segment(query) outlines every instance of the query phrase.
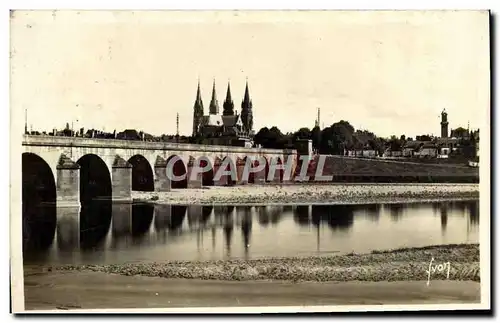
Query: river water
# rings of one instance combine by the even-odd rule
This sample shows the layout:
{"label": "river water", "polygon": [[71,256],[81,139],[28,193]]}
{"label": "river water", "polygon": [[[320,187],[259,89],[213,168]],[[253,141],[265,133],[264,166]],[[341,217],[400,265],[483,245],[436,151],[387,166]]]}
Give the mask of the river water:
{"label": "river water", "polygon": [[[376,250],[454,243],[479,243],[479,200],[425,203],[350,205],[293,205],[271,206],[204,206],[196,205],[182,206],[135,204],[92,203],[76,210],[47,207],[25,211],[24,222],[24,264],[94,264],[180,260],[213,260],[224,259],[320,255],[370,252]],[[62,219],[56,228],[56,218]]]}

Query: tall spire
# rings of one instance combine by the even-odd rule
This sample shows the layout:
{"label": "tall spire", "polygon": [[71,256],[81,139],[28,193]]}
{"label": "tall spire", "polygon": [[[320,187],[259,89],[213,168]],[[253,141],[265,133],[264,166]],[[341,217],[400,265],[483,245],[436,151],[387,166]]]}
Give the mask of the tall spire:
{"label": "tall spire", "polygon": [[219,113],[219,108],[218,101],[216,95],[215,83],[215,79],[214,78],[213,83],[212,96],[209,108],[209,114],[216,115],[220,114]]}
{"label": "tall spire", "polygon": [[249,92],[248,85],[248,80],[247,78],[246,83],[244,98],[244,102],[250,102]]}
{"label": "tall spire", "polygon": [[230,84],[228,81],[228,86],[226,96],[226,98],[223,105],[223,115],[225,116],[234,115],[234,104],[231,97]]}
{"label": "tall spire", "polygon": [[228,84],[226,96],[226,101],[230,102],[228,101],[232,102],[230,87],[230,83],[228,80]]}
{"label": "tall spire", "polygon": [[197,93],[196,100],[199,101],[197,100],[201,101],[201,95],[200,84],[200,80],[198,77]]}
{"label": "tall spire", "polygon": [[198,77],[198,79],[197,94],[193,109],[193,136],[195,136],[198,134],[200,123],[201,125],[201,120],[204,114],[203,102],[202,100],[200,86],[200,81]]}
{"label": "tall spire", "polygon": [[249,133],[253,131],[253,111],[252,113],[253,107],[252,101],[250,98],[248,86],[248,80],[247,78],[246,84],[244,98],[241,104],[241,117],[243,125],[245,131]]}

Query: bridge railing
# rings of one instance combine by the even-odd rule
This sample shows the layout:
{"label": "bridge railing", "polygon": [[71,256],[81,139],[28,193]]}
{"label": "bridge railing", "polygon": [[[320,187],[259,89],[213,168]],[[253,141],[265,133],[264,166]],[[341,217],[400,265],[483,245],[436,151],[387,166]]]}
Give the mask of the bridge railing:
{"label": "bridge railing", "polygon": [[154,142],[118,139],[87,138],[75,137],[34,135],[23,135],[22,146],[46,146],[69,147],[83,147],[137,149],[158,150],[192,151],[227,152],[231,152],[242,153],[247,152],[252,153],[275,154],[297,154],[296,150],[284,149],[253,148],[233,146],[213,145],[192,144],[165,142]]}

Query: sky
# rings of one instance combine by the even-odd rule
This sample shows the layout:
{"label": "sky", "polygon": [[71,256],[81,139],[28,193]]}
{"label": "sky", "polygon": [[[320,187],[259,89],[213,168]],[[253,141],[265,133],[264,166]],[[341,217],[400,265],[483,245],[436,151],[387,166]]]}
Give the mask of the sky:
{"label": "sky", "polygon": [[489,116],[490,97],[489,46],[489,19],[487,11],[394,11],[240,12],[96,11],[16,11],[11,15],[10,96],[13,129],[23,130],[26,110],[28,123],[35,130],[62,129],[67,122],[77,128],[99,128],[107,131],[135,129],[156,135],[176,133],[176,114],[178,113],[180,135],[190,135],[192,131],[193,109],[199,79],[206,115],[214,79],[221,112],[229,81],[236,112],[240,110],[247,78],[253,103],[254,129],[276,126],[283,132],[293,132],[302,127],[313,128],[320,107],[320,125],[325,127],[340,120],[348,120],[356,129],[369,130],[379,136],[432,134],[440,135],[440,111],[447,109],[450,128],[463,127],[479,128]]}

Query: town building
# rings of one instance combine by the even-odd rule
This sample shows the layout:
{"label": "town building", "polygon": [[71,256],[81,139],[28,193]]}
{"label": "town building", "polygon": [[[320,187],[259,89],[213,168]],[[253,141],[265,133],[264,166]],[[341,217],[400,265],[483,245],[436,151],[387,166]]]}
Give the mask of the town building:
{"label": "town building", "polygon": [[248,81],[246,84],[244,97],[241,104],[241,113],[235,112],[229,81],[227,89],[226,97],[223,103],[223,110],[221,115],[219,111],[219,105],[215,88],[215,81],[214,79],[211,99],[209,107],[209,113],[205,116],[199,81],[193,112],[193,131],[192,136],[199,139],[200,143],[214,145],[245,146],[250,147],[253,145],[252,140],[254,134],[253,125],[253,104],[249,94]]}
{"label": "town building", "polygon": [[413,154],[421,158],[428,158],[437,157],[438,153],[438,147],[433,143],[426,143],[422,145],[418,151]]}
{"label": "town building", "polygon": [[403,147],[402,154],[405,157],[414,157],[416,153],[417,154],[420,149],[424,144],[424,142],[423,141],[415,140],[410,140],[412,141],[407,141]]}

